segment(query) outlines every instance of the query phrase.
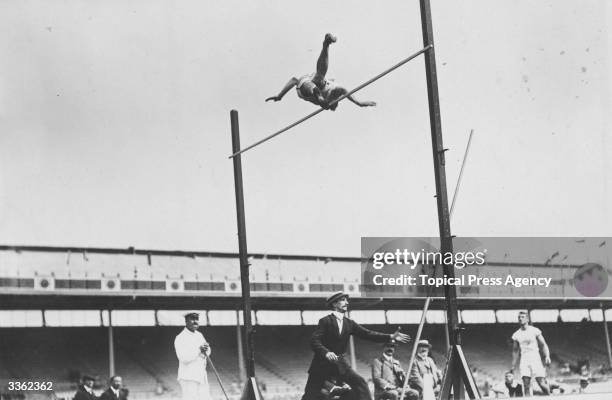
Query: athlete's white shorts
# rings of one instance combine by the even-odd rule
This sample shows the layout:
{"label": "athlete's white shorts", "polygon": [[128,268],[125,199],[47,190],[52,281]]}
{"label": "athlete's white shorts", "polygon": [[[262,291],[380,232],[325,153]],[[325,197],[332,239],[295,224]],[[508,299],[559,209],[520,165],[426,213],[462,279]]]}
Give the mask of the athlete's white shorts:
{"label": "athlete's white shorts", "polygon": [[533,354],[525,357],[521,355],[520,366],[519,364],[520,373],[522,377],[546,377],[546,372],[541,360],[539,354]]}

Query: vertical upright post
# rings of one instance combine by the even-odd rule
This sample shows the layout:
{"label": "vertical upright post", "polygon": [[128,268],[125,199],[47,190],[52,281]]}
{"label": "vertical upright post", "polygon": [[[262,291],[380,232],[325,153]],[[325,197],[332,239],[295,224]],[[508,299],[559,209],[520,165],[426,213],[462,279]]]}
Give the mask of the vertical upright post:
{"label": "vertical upright post", "polygon": [[[434,43],[430,0],[420,0],[422,32],[424,46],[431,46],[424,55],[425,60],[428,96],[434,165],[439,228],[442,254],[453,251],[448,202],[445,169],[445,159],[442,136],[440,107],[438,90]],[[451,346],[457,343],[456,330],[458,323],[458,316],[456,300],[456,287],[448,284],[445,288],[445,294],[447,301],[447,322],[449,330]],[[444,266],[444,273],[450,277],[454,277],[454,266]]]}
{"label": "vertical upright post", "polygon": [[[436,194],[441,251],[444,254],[453,252],[452,238],[450,227],[450,217],[447,192],[445,169],[445,150],[443,144],[440,107],[437,78],[433,29],[430,0],[420,0],[421,23],[424,47],[428,48],[424,55],[425,61],[432,144],[436,190]],[[461,340],[458,328],[458,316],[456,287],[451,285],[445,285],[446,312],[450,346],[448,364],[446,369],[442,391],[440,395],[440,399],[450,398],[450,388],[452,387],[454,400],[462,399],[464,395],[462,381],[465,385],[471,398],[479,397],[478,390],[475,385],[461,348]],[[450,278],[455,278],[454,265],[443,265],[444,274]]]}
{"label": "vertical upright post", "polygon": [[[244,346],[246,361],[246,366],[247,378],[254,377],[254,359],[250,339],[252,334],[250,292],[249,267],[246,234],[242,172],[241,155],[233,157],[237,220],[239,255],[243,309],[244,331]],[[235,152],[240,150],[238,111],[232,110],[230,113],[231,121],[232,143],[232,150]]]}
{"label": "vertical upright post", "polygon": [[607,319],[605,313],[605,309],[603,306],[603,302],[602,304],[601,302],[600,307],[602,311],[603,318],[604,332],[607,351],[608,357],[609,367],[612,367],[612,350],[611,346],[609,333]]}
{"label": "vertical upright post", "polygon": [[108,310],[108,323],[109,321],[108,330],[108,343],[109,365],[109,377],[115,376],[115,371],[114,348],[114,337],[113,333],[112,314],[112,310]]}
{"label": "vertical upright post", "polygon": [[242,335],[239,314],[239,310],[236,310],[236,319],[237,345],[238,361],[239,375],[241,380],[245,373],[245,362],[243,350],[242,346],[243,342],[242,339]]}
{"label": "vertical upright post", "polygon": [[[246,235],[246,231],[242,174],[241,155],[237,155],[232,158],[233,162],[237,218],[239,253],[243,310],[244,328],[243,345],[246,368],[246,383],[241,396],[241,400],[256,400],[261,399],[261,394],[259,391],[255,377],[255,369],[253,345],[253,329],[251,319],[250,285],[249,274],[249,268]],[[232,148],[233,153],[240,152],[240,140],[238,114],[237,110],[231,110],[230,115],[231,122]]]}

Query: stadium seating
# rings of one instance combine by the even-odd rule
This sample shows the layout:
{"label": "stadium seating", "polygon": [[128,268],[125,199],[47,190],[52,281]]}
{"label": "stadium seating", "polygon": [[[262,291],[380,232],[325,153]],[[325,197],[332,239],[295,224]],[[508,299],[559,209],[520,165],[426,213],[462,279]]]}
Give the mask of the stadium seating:
{"label": "stadium seating", "polygon": [[[1,330],[0,353],[0,383],[3,387],[9,379],[41,379],[53,381],[55,390],[65,393],[74,391],[77,378],[84,373],[92,374],[98,378],[98,389],[102,389],[108,377],[108,330],[104,328],[7,328]],[[132,394],[129,398],[173,398],[180,393],[176,379],[177,363],[173,348],[174,337],[180,332],[181,327],[122,327],[114,329],[116,373],[121,374]],[[256,374],[266,398],[296,398],[304,386],[312,353],[309,346],[309,338],[315,326],[258,326],[255,335]],[[513,324],[468,325],[463,337],[463,346],[470,365],[475,368],[477,381],[482,386],[486,380],[491,384],[499,382],[511,363],[511,349],[510,336],[517,326]],[[575,363],[580,359],[589,359],[593,369],[607,362],[601,328],[592,323],[538,324],[550,346],[554,360]],[[236,327],[202,327],[203,332],[213,347],[212,359],[231,398],[238,398],[241,388],[241,375],[238,359],[238,345]],[[381,354],[381,345],[356,339],[357,369],[367,380],[370,376],[370,361]],[[426,325],[422,336],[433,344],[433,356],[440,369],[445,365],[445,342],[444,325]],[[224,395],[210,367],[208,375],[214,399],[221,399]],[[396,354],[404,365],[408,362],[411,346],[401,345]],[[395,330],[396,326],[378,325],[369,327],[389,333]],[[403,326],[402,330],[414,336],[416,325]],[[153,395],[158,388],[164,388],[163,395]]]}

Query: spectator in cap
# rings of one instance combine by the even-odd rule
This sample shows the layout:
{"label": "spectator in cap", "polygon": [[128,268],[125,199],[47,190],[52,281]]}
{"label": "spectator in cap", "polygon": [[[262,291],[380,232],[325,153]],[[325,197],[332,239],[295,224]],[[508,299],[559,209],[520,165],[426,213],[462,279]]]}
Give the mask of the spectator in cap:
{"label": "spectator in cap", "polygon": [[190,311],[184,314],[185,322],[185,327],[175,339],[174,346],[179,363],[177,379],[181,387],[183,400],[211,400],[206,370],[207,358],[211,353],[211,349],[201,332],[196,329],[199,327],[199,312],[195,311]]}
{"label": "spectator in cap", "polygon": [[365,379],[352,369],[345,356],[350,336],[354,335],[364,339],[383,343],[392,340],[403,342],[408,342],[410,337],[397,331],[392,334],[386,334],[369,330],[345,316],[348,309],[349,296],[341,291],[333,294],[327,298],[326,303],[332,313],[320,319],[317,327],[311,337],[311,346],[314,356],[308,371],[309,375],[302,400],[318,400],[325,380],[335,379],[348,384],[351,388],[353,400],[373,400]]}
{"label": "spectator in cap", "polygon": [[78,388],[72,400],[96,400],[97,398],[93,391],[93,387],[95,382],[95,378],[86,374],[82,378],[82,384]]}
{"label": "spectator in cap", "polygon": [[437,395],[441,387],[442,375],[436,366],[434,360],[429,356],[429,352],[432,346],[428,340],[420,340],[417,344],[417,352],[409,376],[409,384],[411,388],[417,390],[421,398],[425,400],[430,399],[434,399]]}
{"label": "spectator in cap", "polygon": [[[395,342],[386,342],[383,347],[383,352],[381,356],[373,360],[372,365],[372,379],[374,383],[374,394],[375,400],[395,400],[399,399],[405,380],[405,374],[399,361],[394,358],[396,347]],[[419,395],[417,391],[413,389],[407,388],[405,395],[405,399],[410,400],[417,400]]]}

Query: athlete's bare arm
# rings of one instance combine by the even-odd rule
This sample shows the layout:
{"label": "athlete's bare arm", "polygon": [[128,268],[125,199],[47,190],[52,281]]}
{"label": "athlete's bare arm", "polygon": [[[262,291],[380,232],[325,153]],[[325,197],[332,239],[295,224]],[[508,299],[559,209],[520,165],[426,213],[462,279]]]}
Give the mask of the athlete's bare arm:
{"label": "athlete's bare arm", "polygon": [[547,365],[547,366],[551,364],[550,354],[549,349],[545,340],[541,334],[537,336],[538,345],[544,357],[544,364]]}
{"label": "athlete's bare arm", "polygon": [[[338,103],[333,102],[336,101],[341,97],[347,94],[348,90],[343,87],[339,86],[334,88],[330,94],[327,100],[326,100],[328,105],[332,103],[334,104],[330,106],[330,110],[335,110],[338,104]],[[352,94],[346,97],[352,102],[360,107],[372,107],[377,105],[374,101],[360,101],[356,99]]]}
{"label": "athlete's bare arm", "polygon": [[265,100],[266,102],[271,100],[277,102],[275,101],[280,101],[287,92],[292,88],[298,84],[298,79],[294,77],[292,77],[282,89],[278,95],[270,97]]}
{"label": "athlete's bare arm", "polygon": [[372,101],[360,101],[355,98],[351,95],[346,97],[355,104],[361,107],[372,107],[376,106],[376,102]]}
{"label": "athlete's bare arm", "polygon": [[520,354],[520,347],[518,342],[513,340],[512,366],[513,370],[517,373],[519,372],[519,368]]}

